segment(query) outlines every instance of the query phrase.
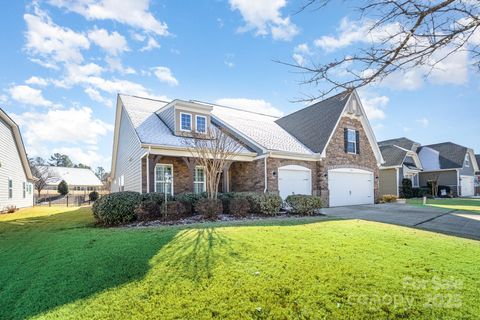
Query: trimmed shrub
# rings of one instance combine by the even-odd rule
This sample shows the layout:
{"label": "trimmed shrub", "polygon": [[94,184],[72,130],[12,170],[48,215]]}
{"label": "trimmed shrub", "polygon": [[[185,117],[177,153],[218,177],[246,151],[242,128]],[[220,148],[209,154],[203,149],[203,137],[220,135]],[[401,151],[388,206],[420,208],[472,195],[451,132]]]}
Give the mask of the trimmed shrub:
{"label": "trimmed shrub", "polygon": [[322,202],[321,198],[317,196],[307,195],[290,195],[286,198],[286,202],[290,205],[292,209],[292,213],[303,215],[314,215],[318,209],[322,208]]}
{"label": "trimmed shrub", "polygon": [[[149,192],[151,193],[146,193],[142,195],[142,201],[149,202],[154,202],[158,204],[159,205],[163,204],[165,200],[165,197],[164,193],[154,192]],[[171,196],[167,196],[167,201],[173,200]]]}
{"label": "trimmed shrub", "polygon": [[89,193],[89,200],[94,202],[94,201],[98,200],[99,196],[99,193],[97,191],[93,191]]}
{"label": "trimmed shrub", "polygon": [[9,205],[11,206],[7,206],[5,209],[5,212],[8,213],[13,213],[17,210],[16,206],[12,205]]}
{"label": "trimmed shrub", "polygon": [[216,199],[202,198],[196,203],[195,207],[195,211],[204,216],[204,218],[214,220],[218,218],[218,215],[222,213],[223,209],[223,205],[221,200],[220,199]]}
{"label": "trimmed shrub", "polygon": [[68,184],[67,184],[65,180],[63,180],[58,184],[57,188],[57,192],[62,195],[64,196],[68,194],[69,192]]}
{"label": "trimmed shrub", "polygon": [[413,197],[412,182],[410,179],[405,178],[403,179],[402,180],[402,193],[403,197],[408,199]]}
{"label": "trimmed shrub", "polygon": [[157,220],[162,219],[161,206],[159,203],[151,200],[146,200],[148,201],[142,201],[134,210],[137,220],[144,221]]}
{"label": "trimmed shrub", "polygon": [[102,225],[109,226],[119,225],[133,221],[136,217],[135,212],[135,208],[142,202],[142,196],[139,192],[125,191],[109,194],[104,196],[94,203],[92,210],[97,223]]}
{"label": "trimmed shrub", "polygon": [[397,196],[395,195],[389,194],[385,194],[387,195],[383,195],[380,200],[380,203],[393,203],[397,201]]}
{"label": "trimmed shrub", "polygon": [[184,204],[179,201],[168,201],[162,205],[160,209],[162,218],[167,221],[173,221],[182,219],[186,217],[188,212],[187,211]]}
{"label": "trimmed shrub", "polygon": [[203,198],[206,198],[206,194],[202,193],[203,194],[199,194],[188,192],[184,192],[186,193],[182,193],[175,195],[175,200],[180,202],[184,205],[187,212],[188,213],[193,215],[195,212],[194,208],[199,200]]}
{"label": "trimmed shrub", "polygon": [[250,209],[252,213],[272,216],[277,215],[281,207],[283,201],[279,195],[274,194],[252,193],[239,193],[237,196],[244,197],[248,200],[250,205]]}
{"label": "trimmed shrub", "polygon": [[218,200],[219,198],[222,202],[223,206],[223,213],[226,214],[231,214],[230,209],[230,203],[233,198],[238,197],[238,195],[241,193],[232,192],[228,192],[226,193],[219,193],[218,196]]}
{"label": "trimmed shrub", "polygon": [[228,210],[229,214],[232,214],[239,217],[243,217],[247,216],[250,212],[250,204],[248,200],[244,197],[236,197],[232,196],[228,202]]}
{"label": "trimmed shrub", "polygon": [[415,198],[422,198],[425,194],[426,196],[425,190],[422,188],[412,188],[412,197]]}

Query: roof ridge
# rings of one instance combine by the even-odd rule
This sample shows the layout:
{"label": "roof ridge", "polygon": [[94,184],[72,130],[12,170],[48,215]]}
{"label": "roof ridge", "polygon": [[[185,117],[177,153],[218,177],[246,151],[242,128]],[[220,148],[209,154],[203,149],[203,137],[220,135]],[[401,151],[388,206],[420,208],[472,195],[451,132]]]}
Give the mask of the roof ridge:
{"label": "roof ridge", "polygon": [[271,117],[277,119],[282,118],[280,117],[271,115],[263,113],[257,112],[252,111],[230,106],[222,105],[214,103],[207,102],[199,100],[190,100],[191,102],[203,104],[225,108],[234,110],[241,111],[254,114],[266,116]]}
{"label": "roof ridge", "polygon": [[137,98],[142,99],[161,102],[168,103],[172,102],[171,101],[167,101],[153,98],[149,97],[144,97],[136,95],[127,94],[123,93],[118,93],[119,96],[125,96]]}

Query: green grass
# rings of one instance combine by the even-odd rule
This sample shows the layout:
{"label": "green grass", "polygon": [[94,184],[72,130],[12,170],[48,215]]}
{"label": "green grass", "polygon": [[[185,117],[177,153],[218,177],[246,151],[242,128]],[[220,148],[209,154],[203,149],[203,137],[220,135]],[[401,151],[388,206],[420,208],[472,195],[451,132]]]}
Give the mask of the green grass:
{"label": "green grass", "polygon": [[40,209],[36,215],[28,210],[23,213],[26,218],[0,222],[0,319],[40,318],[45,319],[91,319],[110,318],[114,319],[227,318],[283,319],[292,318],[316,319],[329,318],[473,318],[480,314],[480,271],[480,242],[395,226],[357,220],[327,220],[323,218],[260,221],[236,224],[216,223],[186,227],[167,227],[136,229],[113,228],[105,229],[94,227],[90,209],[85,209],[47,215]]}
{"label": "green grass", "polygon": [[[480,199],[470,199],[454,198],[452,199],[427,199],[427,205],[429,206],[442,208],[456,210],[467,211],[476,214],[480,214]],[[408,204],[417,205],[423,205],[423,199],[408,199],[407,202]]]}

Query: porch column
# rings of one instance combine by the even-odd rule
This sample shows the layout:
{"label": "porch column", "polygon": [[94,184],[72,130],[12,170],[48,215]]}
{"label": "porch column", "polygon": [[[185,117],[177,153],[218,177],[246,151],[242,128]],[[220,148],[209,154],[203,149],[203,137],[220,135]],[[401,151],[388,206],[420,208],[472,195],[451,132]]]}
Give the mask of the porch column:
{"label": "porch column", "polygon": [[159,162],[162,157],[163,156],[157,155],[151,155],[147,158],[148,178],[149,183],[148,185],[147,192],[154,192],[155,190],[155,165]]}
{"label": "porch column", "polygon": [[229,187],[229,171],[230,167],[233,162],[234,161],[227,161],[224,167],[223,172],[222,191],[223,193],[229,192],[230,188]]}
{"label": "porch column", "polygon": [[191,157],[182,157],[183,161],[184,161],[188,168],[189,176],[189,182],[191,190],[191,192],[194,192],[194,172],[197,161],[195,158]]}

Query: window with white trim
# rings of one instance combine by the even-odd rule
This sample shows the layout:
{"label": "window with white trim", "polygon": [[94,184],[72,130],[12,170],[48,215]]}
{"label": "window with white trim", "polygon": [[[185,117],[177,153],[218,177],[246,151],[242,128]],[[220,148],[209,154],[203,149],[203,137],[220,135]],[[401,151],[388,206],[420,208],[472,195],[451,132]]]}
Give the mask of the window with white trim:
{"label": "window with white trim", "polygon": [[12,179],[8,179],[8,197],[10,200],[13,196],[13,183]]}
{"label": "window with white trim", "polygon": [[194,172],[194,193],[199,194],[206,191],[206,181],[205,168],[201,166],[196,166]]}
{"label": "window with white trim", "polygon": [[207,118],[204,116],[197,115],[196,118],[196,132],[199,133],[206,133],[207,131]]}
{"label": "window with white trim", "polygon": [[173,166],[168,164],[157,164],[155,167],[155,192],[166,193],[169,195],[173,195]]}
{"label": "window with white trim", "polygon": [[26,187],[27,189],[26,182],[23,182],[22,186],[23,188],[23,198],[26,198],[26,194],[27,190]]}
{"label": "window with white trim", "polygon": [[180,127],[181,131],[191,131],[192,129],[192,115],[188,113],[180,113]]}
{"label": "window with white trim", "polygon": [[347,129],[347,152],[349,153],[356,154],[357,152],[356,131],[351,129]]}
{"label": "window with white trim", "polygon": [[470,167],[470,160],[468,154],[466,154],[465,159],[465,167]]}

